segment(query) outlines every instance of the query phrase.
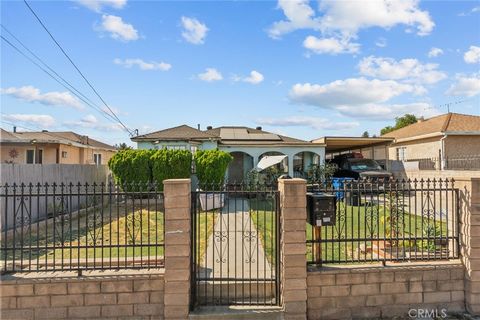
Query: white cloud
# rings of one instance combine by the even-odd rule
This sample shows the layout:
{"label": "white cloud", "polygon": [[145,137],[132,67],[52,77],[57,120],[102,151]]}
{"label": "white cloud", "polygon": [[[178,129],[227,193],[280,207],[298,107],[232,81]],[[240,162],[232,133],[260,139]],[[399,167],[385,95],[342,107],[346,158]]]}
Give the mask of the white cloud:
{"label": "white cloud", "polygon": [[222,74],[217,70],[214,68],[206,68],[205,72],[203,73],[198,74],[198,78],[203,81],[211,82],[216,81],[222,80],[223,78]]}
{"label": "white cloud", "polygon": [[105,7],[110,7],[116,9],[121,9],[126,5],[127,1],[128,0],[77,0],[76,2],[96,12],[101,12],[104,6]]}
{"label": "white cloud", "polygon": [[0,89],[0,92],[3,94],[10,95],[22,100],[30,102],[37,102],[45,105],[58,106],[65,106],[72,107],[78,109],[83,109],[83,106],[79,100],[68,92],[55,92],[55,91],[44,93],[42,94],[40,90],[32,86],[24,86],[18,88],[12,87],[4,89]]}
{"label": "white cloud", "polygon": [[359,62],[358,67],[361,74],[373,77],[377,77],[382,79],[403,80],[414,83],[425,84],[432,84],[437,82],[446,78],[448,76],[443,72],[438,70],[438,64],[429,63],[423,64],[416,59],[404,59],[397,61],[391,58],[369,56],[364,58]]}
{"label": "white cloud", "polygon": [[443,54],[445,52],[442,49],[434,47],[432,47],[428,53],[428,57],[437,57]]}
{"label": "white cloud", "polygon": [[102,31],[110,32],[110,36],[114,39],[124,41],[131,41],[139,39],[138,31],[129,23],[125,23],[121,17],[112,15],[102,15],[102,23],[100,29]]}
{"label": "white cloud", "polygon": [[480,71],[479,73],[473,74],[469,76],[468,75],[458,74],[456,76],[456,82],[451,85],[449,89],[445,92],[447,95],[454,96],[462,96],[471,97],[476,95],[480,93]]}
{"label": "white cloud", "polygon": [[232,79],[235,81],[241,81],[253,84],[257,84],[261,83],[264,79],[264,76],[259,72],[255,70],[250,71],[250,75],[246,77],[233,76]]}
{"label": "white cloud", "polygon": [[387,40],[385,38],[381,37],[375,42],[375,45],[382,48],[387,46]]}
{"label": "white cloud", "polygon": [[273,38],[278,38],[287,33],[300,29],[312,29],[316,30],[320,28],[320,20],[315,17],[315,13],[309,4],[309,0],[278,0],[278,8],[282,10],[287,19],[280,21],[274,23],[267,33]]}
{"label": "white cloud", "polygon": [[181,23],[183,28],[182,35],[185,40],[193,44],[203,44],[205,40],[208,30],[209,30],[206,25],[195,18],[193,18],[182,16],[181,19]]}
{"label": "white cloud", "polygon": [[477,7],[473,7],[470,11],[466,12],[462,12],[457,15],[459,16],[468,16],[475,13],[480,12],[480,6],[475,6]]}
{"label": "white cloud", "polygon": [[[428,104],[424,103],[392,104],[387,103],[389,100],[404,94],[416,94],[423,93],[422,87],[410,84],[402,83],[392,80],[380,80],[376,79],[370,80],[363,78],[352,78],[344,80],[339,80],[322,85],[306,83],[304,84],[295,84],[292,88],[289,95],[290,101],[300,104],[310,105],[325,109],[336,111],[343,115],[358,118],[385,119],[390,119],[408,112],[418,114],[425,114]],[[427,112],[433,112],[433,109]]]}
{"label": "white cloud", "polygon": [[292,116],[293,117],[281,118],[263,118],[256,121],[258,124],[265,125],[281,127],[294,126],[292,127],[300,126],[305,127],[309,127],[316,130],[320,130],[324,129],[329,130],[339,130],[350,129],[355,128],[359,126],[359,122],[332,122],[331,119],[314,117]]}
{"label": "white cloud", "polygon": [[371,103],[380,103],[405,93],[416,93],[416,87],[409,84],[404,84],[391,80],[380,80],[376,79],[370,80],[363,78],[352,78],[344,80],[339,80],[323,85],[306,83],[302,84],[295,84],[292,88],[289,96],[292,101],[298,103],[319,106],[324,108],[328,108],[346,105],[353,105]]}
{"label": "white cloud", "polygon": [[437,115],[441,113],[438,109],[432,108],[427,102],[414,102],[416,103],[396,104],[367,104],[361,105],[341,106],[335,109],[339,112],[344,115],[361,119],[376,120],[381,120],[392,119],[396,117],[401,116],[407,113],[414,114],[418,116],[422,116],[429,117]]}
{"label": "white cloud", "polygon": [[91,129],[108,132],[109,131],[121,131],[123,127],[118,123],[103,123],[99,122],[97,118],[94,115],[90,114],[84,117],[78,121],[67,121],[63,123],[65,126],[75,128],[84,128]]}
{"label": "white cloud", "polygon": [[[435,25],[428,12],[421,10],[418,6],[418,0],[382,0],[354,1],[320,0],[319,11],[323,13],[317,17],[308,0],[278,0],[278,8],[282,10],[287,19],[274,23],[267,33],[272,37],[278,38],[287,33],[300,29],[312,29],[321,33],[322,38],[310,38],[307,43],[312,47],[320,47],[314,53],[326,53],[335,54],[339,53],[338,44],[342,44],[342,48],[351,48],[340,52],[358,53],[358,44],[354,43],[350,44],[351,39],[357,39],[359,30],[374,27],[388,29],[401,24],[407,26],[407,31],[416,28],[418,35],[422,36],[430,34]],[[318,43],[315,39],[320,40],[330,40]],[[325,46],[331,49],[333,45],[334,49],[324,50]],[[332,39],[336,40],[335,44]]]}
{"label": "white cloud", "polygon": [[139,69],[145,71],[154,70],[167,71],[171,69],[171,64],[163,62],[158,62],[150,61],[152,62],[147,62],[141,59],[127,59],[123,60],[118,58],[116,58],[113,62],[118,65],[121,65],[127,68],[130,68],[134,66],[138,66]]}
{"label": "white cloud", "polygon": [[303,41],[303,46],[308,49],[315,53],[320,54],[324,54],[322,53],[337,55],[335,54],[348,53],[358,53],[360,46],[358,43],[352,43],[347,39],[325,38],[320,39],[314,36],[309,36]]}
{"label": "white cloud", "polygon": [[471,64],[480,63],[480,47],[474,46],[470,46],[469,50],[466,53],[465,51],[464,58],[465,62]]}
{"label": "white cloud", "polygon": [[55,124],[55,120],[52,116],[48,115],[40,114],[2,114],[2,119],[13,122],[17,122],[30,123],[36,125],[36,126],[49,127],[53,126]]}

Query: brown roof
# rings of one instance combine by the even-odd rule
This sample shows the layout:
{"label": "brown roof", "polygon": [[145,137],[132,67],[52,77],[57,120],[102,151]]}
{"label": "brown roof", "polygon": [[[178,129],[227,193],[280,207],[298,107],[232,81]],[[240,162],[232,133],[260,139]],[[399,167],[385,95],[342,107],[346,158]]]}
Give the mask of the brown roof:
{"label": "brown roof", "polygon": [[0,142],[7,143],[30,143],[33,139],[40,143],[50,143],[71,144],[75,144],[78,146],[87,146],[95,148],[111,150],[115,150],[115,147],[91,138],[90,137],[81,135],[71,131],[63,132],[52,132],[48,131],[34,132],[9,132],[2,129],[1,131]]}
{"label": "brown roof", "polygon": [[480,116],[452,113],[445,114],[430,118],[390,132],[381,137],[392,137],[398,139],[402,139],[438,133],[439,134],[444,133],[477,132],[480,136]]}
{"label": "brown roof", "polygon": [[218,138],[218,136],[213,135],[204,131],[199,130],[191,127],[187,125],[182,125],[175,127],[166,129],[134,137],[131,139],[132,141],[151,140],[206,140]]}
{"label": "brown roof", "polygon": [[272,145],[283,144],[310,145],[311,142],[284,136],[257,129],[241,126],[225,126],[209,129],[203,131],[184,125],[175,127],[166,129],[135,137],[130,140],[135,141],[152,141],[157,140],[170,141],[208,140],[212,139],[219,140],[221,144],[238,145]]}

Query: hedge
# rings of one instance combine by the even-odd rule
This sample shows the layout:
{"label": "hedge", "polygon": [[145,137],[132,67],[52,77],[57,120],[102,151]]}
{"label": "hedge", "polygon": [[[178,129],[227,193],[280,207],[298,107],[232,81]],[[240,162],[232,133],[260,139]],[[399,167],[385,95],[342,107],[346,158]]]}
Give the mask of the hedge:
{"label": "hedge", "polygon": [[195,159],[196,173],[198,178],[201,183],[213,183],[217,184],[222,183],[224,179],[225,173],[229,164],[234,158],[228,153],[223,151],[217,150],[200,150],[195,153]]}
{"label": "hedge", "polygon": [[[123,186],[127,184],[130,185],[134,183],[145,185],[152,181],[151,164],[151,157],[154,151],[155,150],[122,150],[114,155],[109,161],[108,165],[114,176],[116,183]],[[128,190],[132,190],[129,187]]]}
{"label": "hedge", "polygon": [[[192,158],[191,152],[186,150],[174,150],[162,149],[160,150],[123,150],[117,153],[109,160],[108,165],[114,176],[116,182],[122,186],[128,186],[124,189],[131,191],[147,191],[148,183],[156,182],[158,190],[163,190],[163,181],[166,179],[181,178],[189,178],[191,174]],[[196,171],[199,181],[203,183],[222,183],[229,163],[233,158],[229,153],[217,150],[204,150],[195,152],[195,159]]]}
{"label": "hedge", "polygon": [[153,181],[156,181],[163,186],[162,182],[166,179],[181,178],[190,178],[191,172],[192,159],[192,155],[190,151],[184,150],[171,150],[163,149],[157,151],[151,156],[152,166],[152,175]]}
{"label": "hedge", "polygon": [[117,153],[109,160],[108,165],[114,176],[117,183],[123,186],[127,186],[126,190],[133,191],[146,191],[148,183],[157,182],[158,190],[163,190],[163,180],[173,178],[189,178],[191,172],[192,156],[190,152],[185,150],[171,150],[164,149],[160,150],[124,150]]}

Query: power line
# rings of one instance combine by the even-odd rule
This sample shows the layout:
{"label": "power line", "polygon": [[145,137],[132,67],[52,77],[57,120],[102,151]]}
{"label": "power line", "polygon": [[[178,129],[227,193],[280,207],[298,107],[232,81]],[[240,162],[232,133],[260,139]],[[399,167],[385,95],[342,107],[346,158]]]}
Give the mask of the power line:
{"label": "power line", "polygon": [[70,83],[53,69],[31,50],[7,28],[2,24],[0,22],[0,26],[12,37],[26,50],[34,57],[44,66],[48,69],[59,78],[67,85],[73,90],[83,97],[86,100],[96,107],[98,112],[102,112],[106,114],[111,117],[114,120],[113,116],[107,113],[99,107],[99,106],[77,89]]}
{"label": "power line", "polygon": [[[0,35],[0,38],[8,44],[13,48],[19,53],[44,72],[48,75],[58,83],[68,90],[87,105],[98,111],[102,116],[108,120],[118,122],[110,115],[104,111],[99,108],[92,105],[81,96],[76,93],[69,88],[63,83],[55,77],[55,76],[40,65],[30,57],[23,52],[16,46],[7,39],[4,36]],[[113,118],[109,118],[105,115],[108,115]],[[130,133],[130,132],[127,128],[127,132]],[[74,89],[77,91],[79,90]]]}
{"label": "power line", "polygon": [[132,135],[133,134],[123,123],[108,105],[98,92],[80,70],[70,57],[58,42],[42,21],[39,17],[31,7],[26,0],[24,2],[33,15],[34,15],[43,28],[49,35],[54,42],[77,71],[93,91],[120,124]]}

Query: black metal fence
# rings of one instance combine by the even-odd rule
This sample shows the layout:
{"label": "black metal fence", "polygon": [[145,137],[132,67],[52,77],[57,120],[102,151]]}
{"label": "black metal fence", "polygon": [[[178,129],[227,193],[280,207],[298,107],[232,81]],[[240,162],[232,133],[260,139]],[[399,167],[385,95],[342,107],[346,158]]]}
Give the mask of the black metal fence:
{"label": "black metal fence", "polygon": [[208,185],[202,185],[199,190],[192,194],[192,306],[205,305],[279,305],[279,287],[280,289],[279,254],[279,195],[276,187],[271,187],[248,184],[227,184],[222,186]]}
{"label": "black metal fence", "polygon": [[309,187],[315,191],[335,195],[337,203],[335,215],[332,225],[316,227],[307,224],[307,263],[314,264],[372,262],[432,260],[445,260],[459,257],[459,248],[458,191],[454,186],[454,180],[434,180],[393,180],[381,182],[361,181],[348,181],[339,185],[324,184]]}
{"label": "black metal fence", "polygon": [[107,184],[71,184],[36,184],[6,185],[0,186],[1,235],[0,256],[2,273],[13,272],[71,270],[111,269],[157,267],[163,265],[164,239],[164,225],[163,194],[156,184],[146,184],[132,183],[123,185]]}

